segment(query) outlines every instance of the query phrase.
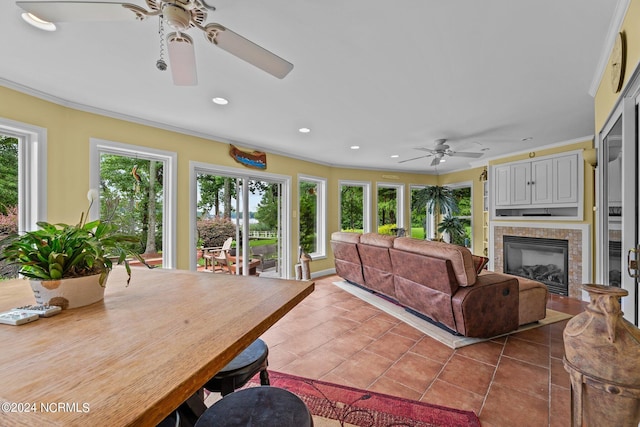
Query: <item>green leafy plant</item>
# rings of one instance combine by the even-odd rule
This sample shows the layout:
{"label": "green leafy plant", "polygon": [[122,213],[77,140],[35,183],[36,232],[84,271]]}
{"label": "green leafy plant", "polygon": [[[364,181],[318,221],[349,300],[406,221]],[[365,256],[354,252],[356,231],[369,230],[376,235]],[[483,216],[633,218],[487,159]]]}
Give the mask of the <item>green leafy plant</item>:
{"label": "green leafy plant", "polygon": [[[134,258],[149,267],[145,260],[132,248],[141,243],[137,237],[119,233],[116,225],[98,220],[87,222],[88,212],[81,214],[80,222],[75,226],[61,223],[53,224],[46,222],[37,222],[39,230],[9,236],[3,241],[8,243],[0,254],[0,259],[20,266],[19,273],[28,278],[46,281],[100,274],[100,284],[104,286],[107,275],[112,268],[114,262],[125,266],[128,276],[127,285],[132,277],[128,258]],[[90,201],[89,210],[98,192],[92,189],[88,195]]]}
{"label": "green leafy plant", "polygon": [[464,225],[461,220],[457,217],[451,215],[444,217],[438,226],[438,233],[448,233],[450,237],[452,244],[456,237],[461,237],[465,235]]}
{"label": "green leafy plant", "polygon": [[456,198],[452,189],[446,186],[428,186],[416,192],[415,201],[416,206],[426,206],[428,213],[435,214],[434,218],[439,215],[442,216],[458,212],[458,206]]}

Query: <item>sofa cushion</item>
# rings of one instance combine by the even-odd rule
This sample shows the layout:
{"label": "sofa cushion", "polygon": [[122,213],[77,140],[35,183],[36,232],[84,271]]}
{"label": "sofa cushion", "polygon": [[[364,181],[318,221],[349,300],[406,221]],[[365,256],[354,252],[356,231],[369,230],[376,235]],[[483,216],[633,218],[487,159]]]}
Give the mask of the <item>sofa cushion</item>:
{"label": "sofa cushion", "polygon": [[393,243],[396,238],[395,236],[385,235],[380,234],[376,233],[365,233],[360,236],[360,243],[365,244],[383,247],[389,248],[393,247]]}
{"label": "sofa cushion", "polygon": [[353,232],[333,232],[331,236],[331,240],[343,242],[348,243],[358,243],[360,242],[361,234]]}
{"label": "sofa cushion", "polygon": [[360,239],[360,234],[356,233],[340,232],[334,232],[330,243],[335,259],[336,274],[353,283],[364,286],[365,282],[363,275],[362,265],[357,248],[357,244]]}
{"label": "sofa cushion", "polygon": [[470,286],[475,283],[477,276],[471,252],[466,248],[461,246],[440,242],[417,239],[409,237],[399,237],[394,240],[394,248],[400,250],[429,256],[450,261],[457,281],[459,286]]}
{"label": "sofa cushion", "polygon": [[393,247],[393,241],[396,236],[382,235],[375,233],[366,233],[361,236],[360,242],[356,245],[361,259],[363,270],[364,279],[367,287],[372,290],[383,294],[395,300],[396,298],[393,275],[393,270],[389,253],[389,248]]}
{"label": "sofa cushion", "polygon": [[489,258],[483,256],[473,255],[472,253],[472,258],[474,263],[474,267],[477,275],[478,275],[483,271],[489,260]]}

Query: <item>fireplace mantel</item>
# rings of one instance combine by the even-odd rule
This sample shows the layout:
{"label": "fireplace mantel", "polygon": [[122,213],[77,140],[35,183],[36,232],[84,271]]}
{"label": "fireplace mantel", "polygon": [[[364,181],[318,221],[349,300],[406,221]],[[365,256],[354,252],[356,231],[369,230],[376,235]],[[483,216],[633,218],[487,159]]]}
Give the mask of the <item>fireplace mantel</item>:
{"label": "fireplace mantel", "polygon": [[588,301],[588,296],[581,288],[582,283],[591,283],[591,249],[590,228],[589,224],[564,223],[530,222],[525,224],[521,222],[491,221],[490,226],[489,269],[498,272],[503,272],[503,235],[569,240],[569,296]]}

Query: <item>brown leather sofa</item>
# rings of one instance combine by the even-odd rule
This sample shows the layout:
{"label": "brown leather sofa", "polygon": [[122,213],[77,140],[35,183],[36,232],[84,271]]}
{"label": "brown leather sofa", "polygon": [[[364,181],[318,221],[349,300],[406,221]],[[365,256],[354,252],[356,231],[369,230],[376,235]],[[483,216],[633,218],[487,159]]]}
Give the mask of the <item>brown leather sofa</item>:
{"label": "brown leather sofa", "polygon": [[404,237],[397,237],[368,233],[333,232],[331,240],[337,274],[348,281],[397,301],[409,311],[461,335],[472,337],[490,337],[513,331],[521,325],[542,319],[546,316],[547,288],[543,283],[506,274],[481,270],[481,262],[467,248],[450,244]]}

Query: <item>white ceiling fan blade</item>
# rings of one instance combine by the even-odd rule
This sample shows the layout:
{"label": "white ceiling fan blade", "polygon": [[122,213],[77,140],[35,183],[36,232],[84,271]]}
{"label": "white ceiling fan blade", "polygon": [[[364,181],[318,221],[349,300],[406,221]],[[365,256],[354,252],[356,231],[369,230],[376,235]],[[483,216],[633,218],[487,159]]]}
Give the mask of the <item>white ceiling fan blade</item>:
{"label": "white ceiling fan blade", "polygon": [[293,68],[293,64],[243,37],[240,35],[219,24],[209,24],[204,27],[207,39],[222,49],[247,62],[280,79],[284,78]]}
{"label": "white ceiling fan blade", "polygon": [[425,151],[433,154],[436,151],[430,148],[424,147],[414,147],[414,149],[421,151]]}
{"label": "white ceiling fan blade", "polygon": [[435,157],[431,163],[431,166],[436,166],[440,164],[441,160],[441,158],[439,157]]}
{"label": "white ceiling fan blade", "polygon": [[190,86],[197,85],[197,72],[195,60],[195,52],[192,39],[187,34],[171,33],[167,37],[167,43],[170,66],[174,84],[180,86]]}
{"label": "white ceiling fan blade", "polygon": [[135,14],[123,6],[124,3],[102,2],[51,1],[17,1],[16,4],[25,11],[43,20],[54,23],[59,22],[114,21],[123,20],[135,20]]}
{"label": "white ceiling fan blade", "polygon": [[483,153],[463,152],[453,152],[448,155],[455,157],[461,157],[474,158],[478,158],[483,156]]}
{"label": "white ceiling fan blade", "polygon": [[430,154],[422,156],[413,158],[400,161],[397,163],[403,163],[415,160],[424,158],[429,157],[432,155]]}

